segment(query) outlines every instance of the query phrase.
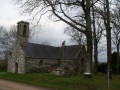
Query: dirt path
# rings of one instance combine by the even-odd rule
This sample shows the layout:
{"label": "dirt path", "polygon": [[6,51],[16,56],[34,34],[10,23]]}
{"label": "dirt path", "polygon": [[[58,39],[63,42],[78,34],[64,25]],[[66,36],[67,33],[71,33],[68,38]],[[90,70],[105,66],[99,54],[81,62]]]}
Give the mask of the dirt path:
{"label": "dirt path", "polygon": [[47,90],[49,89],[35,87],[30,85],[23,84],[10,81],[4,80],[0,80],[0,90]]}

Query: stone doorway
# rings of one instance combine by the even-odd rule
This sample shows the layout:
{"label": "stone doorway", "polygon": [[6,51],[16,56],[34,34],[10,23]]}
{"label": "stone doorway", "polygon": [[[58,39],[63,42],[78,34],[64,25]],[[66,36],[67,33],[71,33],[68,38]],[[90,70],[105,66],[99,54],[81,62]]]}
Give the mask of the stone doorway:
{"label": "stone doorway", "polygon": [[18,73],[18,63],[16,61],[15,66],[15,73]]}

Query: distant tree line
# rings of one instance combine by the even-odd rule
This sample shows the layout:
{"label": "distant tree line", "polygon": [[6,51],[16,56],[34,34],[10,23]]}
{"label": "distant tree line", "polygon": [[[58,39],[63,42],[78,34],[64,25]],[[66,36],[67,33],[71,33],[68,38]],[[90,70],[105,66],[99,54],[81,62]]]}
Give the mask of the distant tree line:
{"label": "distant tree line", "polygon": [[[115,74],[118,73],[117,68],[119,67],[117,67],[118,53],[117,52],[113,52],[112,54],[111,65],[111,72]],[[98,66],[97,71],[101,73],[106,73],[107,71],[107,63],[105,62],[101,62],[103,63],[99,63]],[[120,65],[119,68],[120,70]],[[120,58],[120,55],[119,56]],[[120,64],[120,63],[119,62],[119,64]]]}

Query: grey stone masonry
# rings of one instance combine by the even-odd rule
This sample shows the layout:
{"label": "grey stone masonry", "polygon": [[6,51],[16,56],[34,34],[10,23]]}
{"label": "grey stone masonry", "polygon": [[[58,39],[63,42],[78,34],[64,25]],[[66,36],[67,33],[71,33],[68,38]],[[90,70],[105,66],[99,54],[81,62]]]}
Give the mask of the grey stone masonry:
{"label": "grey stone masonry", "polygon": [[22,48],[23,47],[25,47],[26,43],[28,43],[29,29],[29,23],[27,22],[21,21],[17,23],[17,33],[16,44],[14,49],[10,57],[9,56],[8,65],[8,72],[19,73],[25,73],[25,54]]}

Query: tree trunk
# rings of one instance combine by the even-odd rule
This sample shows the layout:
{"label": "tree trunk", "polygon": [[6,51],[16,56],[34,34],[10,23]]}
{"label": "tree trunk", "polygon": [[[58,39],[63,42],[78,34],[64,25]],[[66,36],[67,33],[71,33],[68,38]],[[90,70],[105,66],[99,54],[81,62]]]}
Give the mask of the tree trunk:
{"label": "tree trunk", "polygon": [[118,39],[117,50],[117,73],[119,73],[119,62],[120,64],[119,59],[119,50],[120,38]]}
{"label": "tree trunk", "polygon": [[92,52],[93,48],[92,44],[93,46],[92,39],[92,35],[91,22],[90,11],[91,3],[90,5],[90,0],[86,0],[86,8],[85,12],[86,26],[86,32],[87,46],[87,59],[88,57],[87,63],[91,64],[87,66],[85,66],[89,68],[91,73],[92,73]]}
{"label": "tree trunk", "polygon": [[[98,67],[98,47],[94,40],[94,63],[95,63],[95,66],[94,66],[94,73],[97,74],[97,67]],[[94,39],[95,40],[95,39]]]}
{"label": "tree trunk", "polygon": [[[96,36],[96,32],[95,23],[95,19],[94,6],[92,6],[92,10],[93,18],[93,29],[94,43],[94,73],[97,74],[98,60],[98,44]],[[92,4],[93,4],[93,0],[92,0]]]}
{"label": "tree trunk", "polygon": [[92,31],[88,31],[86,36],[87,38],[87,62],[85,62],[89,64],[89,65],[85,67],[88,68],[89,68],[89,70],[92,74],[92,52],[93,48],[92,43]]}
{"label": "tree trunk", "polygon": [[[109,2],[110,1],[106,0],[106,7],[107,15],[106,13],[107,17],[105,18],[107,18],[106,31],[107,45],[107,58],[108,70],[110,73],[110,69],[111,55],[111,30],[110,23],[110,19],[109,6]],[[111,77],[111,73],[110,76],[108,77]]]}

